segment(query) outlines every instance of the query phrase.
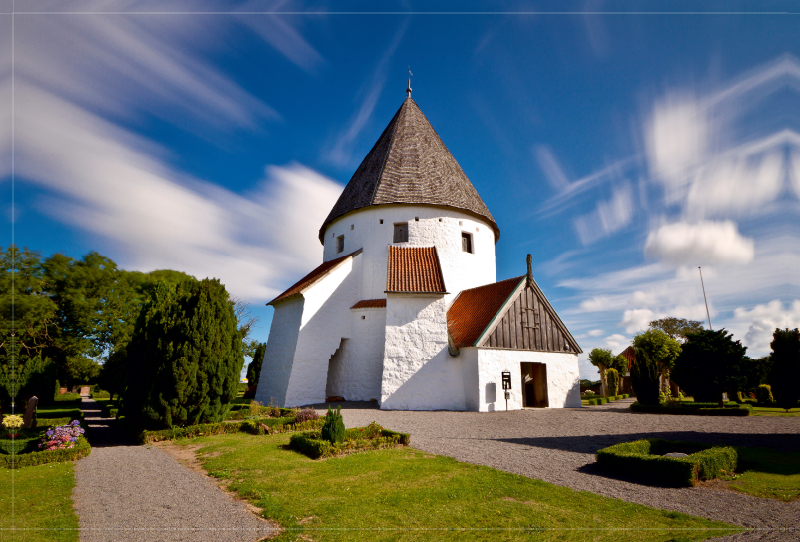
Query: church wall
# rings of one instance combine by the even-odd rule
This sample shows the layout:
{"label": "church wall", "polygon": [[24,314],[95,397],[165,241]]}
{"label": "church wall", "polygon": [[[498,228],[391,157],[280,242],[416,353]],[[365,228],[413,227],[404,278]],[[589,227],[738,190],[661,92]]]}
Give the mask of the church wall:
{"label": "church wall", "polygon": [[255,399],[263,404],[269,404],[273,397],[277,404],[283,404],[291,372],[303,313],[304,299],[300,297],[295,299],[281,303],[275,306],[269,336],[266,347],[257,389]]}
{"label": "church wall", "polygon": [[373,399],[380,399],[384,352],[386,313],[386,308],[370,308],[364,309],[351,310],[352,324],[352,337],[348,350],[348,356],[343,368],[340,386],[342,393],[338,394],[349,400],[366,401]]}
{"label": "church wall", "polygon": [[324,402],[329,361],[340,345],[342,338],[350,338],[351,328],[351,316],[349,308],[359,300],[361,256],[359,255],[344,262],[330,273],[303,293],[305,300],[298,338],[284,403],[288,407]]}
{"label": "church wall", "polygon": [[[395,223],[407,222],[409,229],[409,241],[394,246],[436,246],[448,293],[446,300],[448,305],[461,290],[496,282],[495,237],[494,232],[489,224],[470,215],[451,208],[419,205],[380,205],[355,211],[333,222],[326,230],[324,241],[324,262],[363,248],[362,299],[385,298],[388,251],[387,246],[392,243]],[[462,231],[473,235],[473,254],[463,252],[461,237]],[[344,252],[336,254],[336,237],[344,235]]]}
{"label": "church wall", "polygon": [[384,356],[381,391],[381,408],[404,410],[466,410],[466,405],[460,359],[450,357],[447,351],[447,323],[444,297],[389,294],[387,298]]}
{"label": "church wall", "polygon": [[[474,348],[462,349],[462,352],[475,349],[478,353],[479,387],[479,411],[505,410],[505,401],[501,381],[501,371],[508,370],[511,374],[511,392],[508,404],[508,410],[522,409],[521,362],[545,363],[547,375],[547,391],[550,408],[571,407],[580,407],[579,371],[577,354]],[[495,401],[488,401],[492,397],[486,392],[492,389],[491,383],[495,383]]]}

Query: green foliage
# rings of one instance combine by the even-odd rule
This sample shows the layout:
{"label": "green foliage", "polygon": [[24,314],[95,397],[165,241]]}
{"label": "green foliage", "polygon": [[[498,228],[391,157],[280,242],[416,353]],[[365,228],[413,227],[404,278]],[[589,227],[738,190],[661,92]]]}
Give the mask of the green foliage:
{"label": "green foliage", "polygon": [[606,372],[608,391],[608,396],[617,396],[620,381],[619,374],[617,370],[613,368],[609,368]]}
{"label": "green foliage", "polygon": [[609,367],[614,369],[618,372],[618,376],[620,380],[625,376],[628,371],[628,361],[621,353],[611,359]]}
{"label": "green foliage", "polygon": [[337,405],[337,410],[333,411],[329,406],[325,421],[321,431],[321,438],[331,443],[340,443],[344,440],[345,432],[345,428],[341,413],[341,407]]}
{"label": "green foliage", "polygon": [[775,403],[774,398],[771,390],[771,386],[767,384],[763,384],[756,387],[755,392],[756,398],[758,403],[764,404]]}
{"label": "green foliage", "polygon": [[660,403],[659,396],[659,371],[656,363],[650,356],[647,351],[635,349],[635,361],[631,367],[631,384],[639,403],[649,405],[657,405]]}
{"label": "green foliage", "polygon": [[640,352],[644,352],[657,366],[659,373],[666,375],[673,367],[677,358],[681,351],[681,344],[666,333],[659,329],[650,329],[642,333],[636,335],[633,340],[633,344],[638,362]]}
{"label": "green foliage", "polygon": [[410,444],[410,435],[387,430],[374,422],[367,427],[348,429],[343,437],[342,441],[334,442],[327,439],[317,432],[306,432],[293,434],[290,439],[289,447],[314,459],[333,456],[345,451],[364,451]]}
{"label": "green foliage", "polygon": [[772,365],[769,375],[769,381],[774,398],[779,407],[784,408],[787,412],[792,408],[796,407],[800,396],[800,330],[796,328],[792,330],[788,329],[778,329],[774,330],[770,358]]}
{"label": "green foliage", "polygon": [[169,428],[221,421],[237,394],[239,376],[243,363],[241,348],[242,344],[232,304],[224,287],[217,279],[206,279],[201,281],[180,282],[175,289],[160,283],[140,313],[131,341],[127,348],[128,384],[123,399],[124,412],[129,423],[147,428]]}
{"label": "green foliage", "polygon": [[16,455],[0,455],[0,467],[11,468],[17,468],[76,460],[91,454],[91,447],[88,441],[83,437],[78,437],[74,447],[70,449],[55,450],[49,451],[38,451]]}
{"label": "green foliage", "polygon": [[259,381],[264,356],[266,347],[266,343],[258,343],[252,356],[252,360],[248,365],[246,376],[248,382],[248,386],[257,386]]}
{"label": "green foliage", "polygon": [[[637,441],[617,444],[600,450],[596,453],[597,463],[602,468],[628,476],[632,475],[656,483],[678,487],[696,485],[698,480],[709,480],[736,471],[738,456],[736,448],[730,447],[718,447],[703,443],[657,439],[644,439]],[[688,453],[688,457],[662,457],[669,452]]]}
{"label": "green foliage", "polygon": [[648,323],[649,328],[662,331],[667,334],[670,338],[678,340],[685,340],[689,334],[703,330],[703,323],[699,321],[689,320],[681,318],[669,317],[660,319],[654,320]]}
{"label": "green foliage", "polygon": [[715,331],[705,330],[688,335],[688,340],[683,346],[671,375],[672,379],[689,395],[693,396],[698,401],[721,401],[723,391],[741,389],[746,380],[745,373],[748,359],[745,355],[747,349],[738,341],[734,341],[731,334],[722,329]]}
{"label": "green foliage", "polygon": [[140,444],[145,444],[182,438],[192,438],[200,436],[205,436],[226,434],[239,432],[243,423],[230,423],[220,422],[216,423],[197,424],[185,427],[174,427],[169,429],[153,431],[145,430],[138,434],[138,440]]}

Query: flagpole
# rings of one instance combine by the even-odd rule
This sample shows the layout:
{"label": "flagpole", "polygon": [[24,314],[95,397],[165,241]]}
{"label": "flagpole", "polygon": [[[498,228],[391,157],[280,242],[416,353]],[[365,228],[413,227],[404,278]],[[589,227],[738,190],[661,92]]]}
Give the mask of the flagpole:
{"label": "flagpole", "polygon": [[705,304],[709,325],[709,329],[713,331],[711,324],[706,295],[703,282],[702,273],[701,267],[698,267],[700,274],[701,281],[701,285],[703,292]]}

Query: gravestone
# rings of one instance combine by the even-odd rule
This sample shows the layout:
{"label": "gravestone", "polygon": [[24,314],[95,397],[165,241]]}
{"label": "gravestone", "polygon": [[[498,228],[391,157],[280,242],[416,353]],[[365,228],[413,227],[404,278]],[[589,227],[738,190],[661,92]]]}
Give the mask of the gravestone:
{"label": "gravestone", "polygon": [[36,419],[36,410],[38,402],[38,398],[36,396],[32,396],[28,401],[25,413],[23,417],[23,428],[31,428],[33,423]]}
{"label": "gravestone", "polygon": [[88,386],[84,386],[80,387],[80,396],[82,397],[86,397],[90,396],[90,387]]}

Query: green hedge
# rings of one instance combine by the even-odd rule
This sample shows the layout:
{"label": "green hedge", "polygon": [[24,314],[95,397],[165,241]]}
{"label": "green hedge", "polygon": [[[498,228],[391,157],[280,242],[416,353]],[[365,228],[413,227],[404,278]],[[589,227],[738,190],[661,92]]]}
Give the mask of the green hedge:
{"label": "green hedge", "polygon": [[646,413],[678,415],[699,415],[722,416],[749,416],[753,408],[749,405],[738,405],[734,403],[724,408],[719,408],[716,403],[679,403],[673,406],[663,405],[642,405],[637,402],[631,404],[630,409],[635,412]]}
{"label": "green hedge", "polygon": [[76,401],[81,402],[81,397],[79,393],[67,393],[55,396],[54,399],[55,402],[71,402]]}
{"label": "green hedge", "polygon": [[[664,485],[677,487],[694,486],[698,480],[708,480],[736,471],[739,455],[734,447],[720,447],[702,443],[682,441],[672,441],[661,439],[645,439],[637,441],[617,444],[600,450],[596,453],[596,459],[599,466],[604,469],[625,475],[630,475]],[[668,452],[680,452],[690,454],[686,457],[662,457]]]}
{"label": "green hedge", "polygon": [[91,447],[88,441],[83,437],[79,437],[75,445],[72,449],[68,449],[48,451],[38,451],[16,455],[0,455],[0,467],[11,468],[16,468],[68,461],[73,461],[88,456],[91,452]]}
{"label": "green hedge", "polygon": [[622,399],[626,399],[631,396],[628,394],[621,394],[621,395],[605,397],[598,397],[590,399],[581,399],[589,405],[596,405],[605,404],[611,401],[614,401]]}
{"label": "green hedge", "polygon": [[50,418],[38,418],[37,416],[35,427],[42,428],[52,427],[64,425],[69,424],[74,418],[70,417]]}
{"label": "green hedge", "polygon": [[80,420],[84,420],[84,414],[80,408],[41,408],[36,411],[37,418],[50,418],[48,419],[70,417],[70,420],[78,419]]}
{"label": "green hedge", "polygon": [[280,418],[266,418],[249,420],[241,424],[241,430],[252,434],[261,435],[268,433],[263,426],[268,426],[270,434],[284,433],[289,432],[315,430],[321,429],[325,421],[325,417],[294,424],[294,417],[289,418],[284,417]]}
{"label": "green hedge", "polygon": [[219,423],[200,424],[181,428],[179,427],[170,429],[155,431],[143,431],[138,435],[138,439],[141,444],[170,440],[181,438],[187,438],[234,433],[239,432],[242,423],[229,423],[221,422]]}
{"label": "green hedge", "polygon": [[361,438],[362,430],[367,428],[353,428],[345,431],[345,442],[335,444],[321,438],[319,432],[302,432],[291,436],[289,447],[314,459],[333,456],[343,451],[356,451],[377,449],[410,444],[410,435],[406,433],[400,433],[380,428],[378,438],[365,439]]}

